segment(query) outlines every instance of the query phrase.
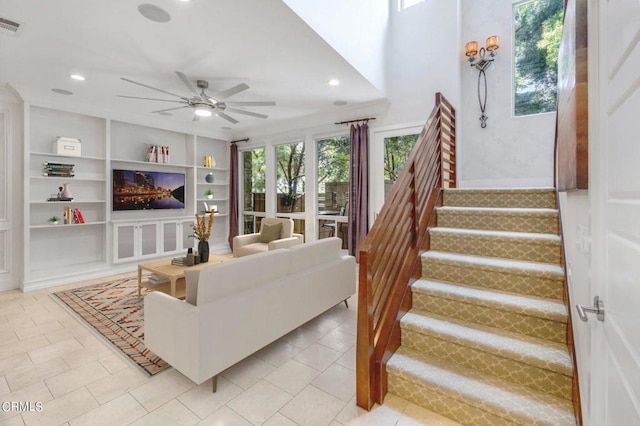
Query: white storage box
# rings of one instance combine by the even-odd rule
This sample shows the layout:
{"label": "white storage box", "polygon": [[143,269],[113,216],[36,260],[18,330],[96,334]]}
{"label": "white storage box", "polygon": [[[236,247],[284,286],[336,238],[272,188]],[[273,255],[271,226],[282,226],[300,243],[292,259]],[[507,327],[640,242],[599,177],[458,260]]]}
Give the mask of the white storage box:
{"label": "white storage box", "polygon": [[53,153],[59,155],[74,156],[78,157],[81,156],[81,140],[78,138],[58,137],[53,140]]}

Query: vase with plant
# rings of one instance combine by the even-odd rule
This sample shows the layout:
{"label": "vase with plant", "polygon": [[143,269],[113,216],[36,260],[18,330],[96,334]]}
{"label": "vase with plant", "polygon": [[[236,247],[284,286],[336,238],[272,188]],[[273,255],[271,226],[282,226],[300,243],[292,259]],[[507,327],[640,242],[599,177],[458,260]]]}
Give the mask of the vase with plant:
{"label": "vase with plant", "polygon": [[52,217],[48,219],[48,222],[53,225],[57,225],[58,224],[60,219],[56,216],[52,216]]}
{"label": "vase with plant", "polygon": [[210,237],[214,218],[214,214],[205,214],[201,216],[195,213],[195,223],[191,225],[193,233],[191,236],[198,239],[198,250],[200,257],[200,261],[203,263],[208,262],[209,252],[209,245],[208,241]]}
{"label": "vase with plant", "polygon": [[207,189],[205,192],[205,196],[206,195],[208,199],[212,199],[214,194],[214,193],[211,189]]}

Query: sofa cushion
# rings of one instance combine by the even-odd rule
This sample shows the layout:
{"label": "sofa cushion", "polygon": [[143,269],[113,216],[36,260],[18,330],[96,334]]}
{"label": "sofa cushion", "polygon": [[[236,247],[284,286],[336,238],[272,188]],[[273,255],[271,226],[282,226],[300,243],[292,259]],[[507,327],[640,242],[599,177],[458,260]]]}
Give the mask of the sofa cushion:
{"label": "sofa cushion", "polygon": [[259,238],[259,242],[264,243],[268,243],[272,241],[280,238],[282,227],[282,223],[271,224],[267,224],[263,223],[260,231]]}
{"label": "sofa cushion", "polygon": [[185,274],[186,288],[185,301],[192,305],[197,305],[197,297],[198,283],[200,270],[193,270],[185,269],[184,274]]}
{"label": "sofa cushion", "polygon": [[280,249],[239,258],[233,260],[212,265],[201,269],[198,280],[196,305],[200,306],[209,302],[223,298],[232,294],[248,290],[269,281],[277,279],[287,274],[291,260],[291,253],[285,249]]}
{"label": "sofa cushion", "polygon": [[258,253],[267,252],[269,248],[269,244],[259,243],[253,243],[237,248],[234,252],[234,257],[241,257]]}
{"label": "sofa cushion", "polygon": [[307,269],[316,265],[340,259],[342,255],[341,250],[342,240],[336,237],[331,237],[295,246],[290,248],[292,256],[291,261],[290,272],[294,272]]}

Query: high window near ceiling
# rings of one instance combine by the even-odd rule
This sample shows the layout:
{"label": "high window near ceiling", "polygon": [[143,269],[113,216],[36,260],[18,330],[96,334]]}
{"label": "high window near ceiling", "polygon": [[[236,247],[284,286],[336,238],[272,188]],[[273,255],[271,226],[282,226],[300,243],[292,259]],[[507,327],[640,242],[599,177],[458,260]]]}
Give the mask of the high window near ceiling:
{"label": "high window near ceiling", "polygon": [[401,11],[408,8],[416,5],[425,1],[426,0],[398,0],[398,10]]}
{"label": "high window near ceiling", "polygon": [[265,216],[265,167],[265,148],[258,148],[251,150],[242,152],[243,187],[243,199],[242,197],[243,212],[244,234],[258,232],[261,219]]}
{"label": "high window near ceiling", "polygon": [[348,245],[348,212],[350,161],[350,141],[348,135],[317,140],[317,220],[318,238],[321,239],[335,236],[342,239],[342,248],[346,249]]}
{"label": "high window near ceiling", "polygon": [[556,111],[557,71],[559,45],[562,32],[563,10],[563,0],[529,0],[515,2],[513,6],[514,52],[514,115],[519,116]]}
{"label": "high window near ceiling", "polygon": [[276,154],[276,211],[278,217],[288,217],[294,220],[294,232],[305,235],[305,223],[304,219],[305,205],[305,186],[306,182],[305,171],[305,146],[304,142],[288,143],[275,146]]}

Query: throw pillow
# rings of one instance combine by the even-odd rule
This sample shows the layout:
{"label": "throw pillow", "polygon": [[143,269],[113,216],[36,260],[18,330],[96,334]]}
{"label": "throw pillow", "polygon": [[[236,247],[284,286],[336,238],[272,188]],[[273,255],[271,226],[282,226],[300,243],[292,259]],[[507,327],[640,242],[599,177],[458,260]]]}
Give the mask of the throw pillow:
{"label": "throw pillow", "polygon": [[259,236],[259,241],[262,243],[268,243],[274,240],[280,239],[280,236],[282,227],[282,223],[272,224],[273,225],[266,224],[262,224],[261,229]]}

